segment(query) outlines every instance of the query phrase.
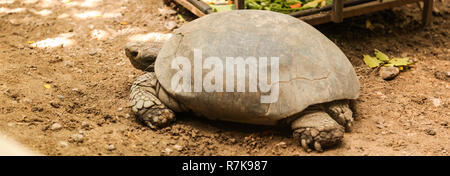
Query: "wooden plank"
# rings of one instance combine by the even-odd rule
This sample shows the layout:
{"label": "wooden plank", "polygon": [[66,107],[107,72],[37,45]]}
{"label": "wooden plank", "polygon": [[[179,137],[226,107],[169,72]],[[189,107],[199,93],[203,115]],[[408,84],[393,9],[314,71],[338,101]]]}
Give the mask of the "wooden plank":
{"label": "wooden plank", "polygon": [[245,0],[237,0],[233,1],[235,2],[235,9],[239,10],[240,9],[244,9],[245,7]]}
{"label": "wooden plank", "polygon": [[332,14],[332,18],[331,20],[336,23],[339,23],[343,21],[343,15],[342,17],[343,9],[344,5],[343,0],[333,0]]}
{"label": "wooden plank", "polygon": [[430,24],[432,20],[432,16],[433,4],[434,4],[433,0],[423,0],[424,5],[423,8],[422,17],[422,21],[424,25],[428,25]]}
{"label": "wooden plank", "polygon": [[[343,18],[347,18],[355,16],[357,16],[370,13],[387,9],[400,6],[411,3],[422,1],[423,0],[385,0],[382,2],[376,1],[344,8],[342,14]],[[332,21],[332,15],[330,12],[327,12],[319,14],[303,17],[298,18],[312,25],[315,25],[325,23]]]}
{"label": "wooden plank", "polygon": [[191,12],[195,15],[199,17],[201,17],[205,15],[205,14],[193,5],[186,0],[173,0],[177,3],[181,5],[185,8]]}
{"label": "wooden plank", "polygon": [[385,0],[382,2],[373,2],[356,6],[350,7],[346,9],[344,9],[344,18],[345,18],[362,15],[362,14],[366,14],[391,8],[405,5],[410,3],[414,3],[422,0]]}
{"label": "wooden plank", "polygon": [[324,12],[324,13],[312,15],[310,16],[299,17],[298,19],[299,19],[311,25],[316,25],[326,23],[331,21],[331,17],[329,13],[328,12]]}

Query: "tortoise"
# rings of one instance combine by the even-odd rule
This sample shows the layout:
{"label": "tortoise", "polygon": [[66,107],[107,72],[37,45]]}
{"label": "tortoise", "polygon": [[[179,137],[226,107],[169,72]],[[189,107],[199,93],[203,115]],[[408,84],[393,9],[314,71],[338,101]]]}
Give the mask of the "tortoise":
{"label": "tortoise", "polygon": [[[254,10],[235,10],[207,15],[192,21],[173,31],[172,35],[166,42],[130,42],[125,45],[125,53],[134,67],[147,72],[135,81],[131,88],[130,101],[131,109],[141,121],[153,129],[158,129],[168,125],[175,120],[175,112],[192,112],[199,116],[211,119],[241,123],[265,125],[281,125],[290,126],[295,140],[307,151],[320,151],[341,142],[345,131],[350,131],[354,119],[349,103],[359,96],[360,84],[354,69],[345,55],[337,46],[309,24],[287,15],[275,12]],[[234,86],[238,83],[232,74],[232,81],[223,83],[211,91],[203,90],[200,83],[200,91],[191,91],[195,84],[195,76],[206,79],[209,73],[206,71],[220,70],[220,64],[195,71],[195,64],[204,65],[195,59],[196,49],[201,51],[199,58],[213,57],[213,61],[225,63],[228,58],[260,58],[259,62],[245,62],[243,77],[250,82],[245,84],[245,91],[235,91]],[[261,89],[250,91],[251,70],[255,64],[262,63],[261,58],[278,58],[278,79],[271,77],[270,92],[275,92],[278,87],[278,95],[274,101],[262,102],[262,97],[268,93]],[[174,77],[184,68],[190,77],[177,80],[185,83],[191,90],[173,86]],[[204,83],[213,84],[231,72],[224,72],[223,71]],[[173,61],[183,56],[185,61],[194,65],[178,65]],[[274,74],[277,70],[272,64],[262,65],[256,67],[270,69]],[[227,84],[232,85],[230,91],[223,91]],[[256,81],[261,82],[262,77],[258,77]]]}

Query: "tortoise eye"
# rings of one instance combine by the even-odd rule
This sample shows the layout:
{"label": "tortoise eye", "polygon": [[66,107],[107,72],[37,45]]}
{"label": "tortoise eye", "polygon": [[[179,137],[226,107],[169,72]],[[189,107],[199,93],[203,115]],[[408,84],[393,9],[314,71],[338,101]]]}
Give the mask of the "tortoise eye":
{"label": "tortoise eye", "polygon": [[138,53],[137,51],[131,51],[130,53],[132,57],[137,57]]}

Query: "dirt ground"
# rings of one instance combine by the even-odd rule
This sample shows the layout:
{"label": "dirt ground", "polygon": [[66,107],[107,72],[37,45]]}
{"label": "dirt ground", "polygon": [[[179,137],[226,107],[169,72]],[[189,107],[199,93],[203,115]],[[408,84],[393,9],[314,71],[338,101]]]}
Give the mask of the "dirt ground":
{"label": "dirt ground", "polygon": [[[304,151],[292,140],[289,129],[220,122],[197,118],[190,114],[179,114],[176,124],[155,132],[134,119],[127,103],[130,87],[135,78],[144,73],[133,68],[123,52],[123,47],[129,40],[143,40],[162,41],[168,37],[170,32],[164,25],[168,21],[177,21],[178,25],[182,25],[175,14],[168,17],[161,16],[158,8],[164,8],[162,0],[71,0],[0,0],[0,131],[44,155],[448,155],[450,151],[450,79],[448,75],[450,71],[449,0],[437,0],[432,24],[426,28],[421,25],[421,11],[415,4],[345,20],[343,24],[325,24],[316,27],[340,47],[354,65],[361,82],[361,96],[354,104],[356,121],[352,132],[346,133],[342,144],[322,153]],[[391,56],[408,56],[416,61],[415,65],[391,81],[385,81],[380,78],[376,69],[369,69],[362,61],[362,54],[372,54],[375,48]],[[365,28],[367,18],[376,26],[374,30]],[[192,15],[182,13],[187,20],[192,19]]]}

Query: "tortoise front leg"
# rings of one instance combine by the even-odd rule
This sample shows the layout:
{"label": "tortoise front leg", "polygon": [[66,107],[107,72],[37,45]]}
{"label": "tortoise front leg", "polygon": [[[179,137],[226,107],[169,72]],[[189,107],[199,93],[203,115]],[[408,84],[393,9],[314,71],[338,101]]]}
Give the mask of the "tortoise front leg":
{"label": "tortoise front leg", "polygon": [[340,125],[334,120],[325,112],[318,110],[305,110],[291,123],[291,127],[293,131],[293,136],[296,141],[297,139],[299,143],[307,152],[311,152],[311,148],[321,152],[323,148],[332,146],[338,144],[343,138],[344,132],[344,128]]}
{"label": "tortoise front leg", "polygon": [[137,118],[153,129],[157,129],[166,126],[175,120],[175,116],[174,112],[161,102],[157,96],[156,97],[157,93],[155,89],[157,82],[157,80],[154,72],[149,72],[137,78],[133,84],[131,88],[130,103],[132,110],[135,114]]}

